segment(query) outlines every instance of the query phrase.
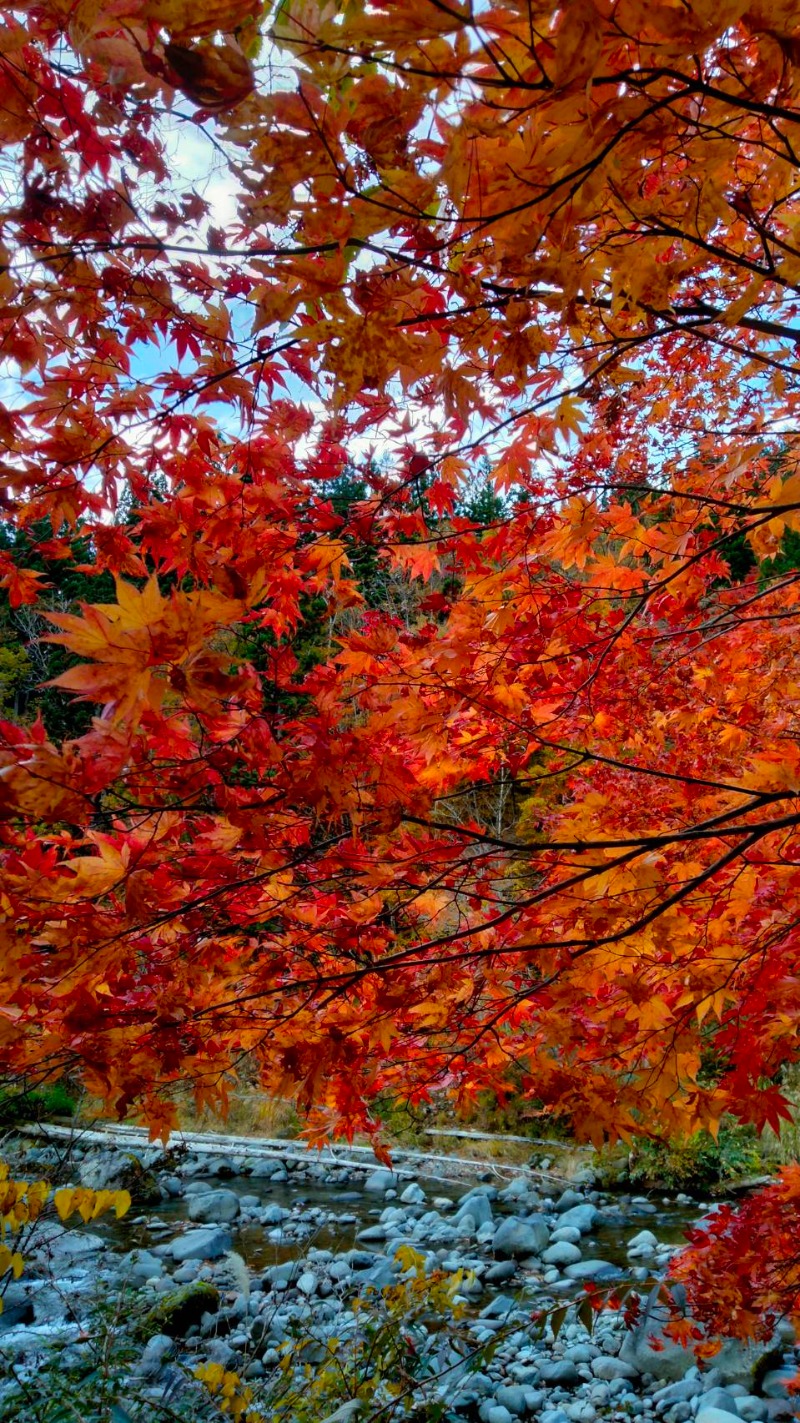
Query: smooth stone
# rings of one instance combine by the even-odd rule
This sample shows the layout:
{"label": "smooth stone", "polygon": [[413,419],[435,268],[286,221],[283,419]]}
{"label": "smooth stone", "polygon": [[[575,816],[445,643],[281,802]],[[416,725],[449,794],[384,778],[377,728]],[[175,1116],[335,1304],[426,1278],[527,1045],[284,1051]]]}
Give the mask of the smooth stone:
{"label": "smooth stone", "polygon": [[520,1385],[507,1384],[499,1386],[495,1393],[496,1403],[501,1406],[514,1416],[521,1417],[528,1411],[525,1395],[525,1389]]}
{"label": "smooth stone", "polygon": [[555,1210],[557,1214],[562,1215],[567,1211],[576,1206],[582,1205],[586,1203],[586,1199],[583,1193],[578,1192],[570,1188],[566,1188],[562,1193],[555,1205]]}
{"label": "smooth stone", "polygon": [[514,1423],[513,1415],[507,1408],[501,1405],[496,1405],[488,1407],[485,1416],[486,1423]]}
{"label": "smooth stone", "polygon": [[629,1257],[646,1256],[653,1254],[659,1247],[659,1241],[652,1231],[642,1230],[629,1240],[627,1246],[627,1253]]}
{"label": "smooth stone", "polygon": [[572,1244],[578,1244],[581,1239],[581,1231],[574,1226],[560,1226],[551,1233],[551,1243],[555,1244],[564,1242]]}
{"label": "smooth stone", "polygon": [[384,1225],[377,1224],[367,1227],[358,1233],[356,1238],[361,1241],[370,1242],[383,1242],[388,1234]]}
{"label": "smooth stone", "polygon": [[500,1283],[510,1278],[516,1273],[517,1267],[516,1261],[512,1260],[504,1260],[492,1264],[487,1270],[485,1276],[486,1283]]}
{"label": "smooth stone", "polygon": [[304,1271],[297,1281],[297,1289],[306,1296],[310,1296],[317,1292],[318,1281],[316,1275],[311,1271]]}
{"label": "smooth stone", "polygon": [[791,1365],[784,1365],[776,1369],[770,1370],[762,1378],[761,1390],[764,1396],[771,1399],[784,1399],[789,1397],[788,1384],[797,1374],[797,1368]]}
{"label": "smooth stone", "polygon": [[711,1407],[701,1406],[696,1415],[696,1423],[741,1423],[741,1418],[738,1412],[732,1412],[715,1407]]}
{"label": "smooth stone", "polygon": [[495,1254],[517,1258],[522,1258],[532,1255],[538,1255],[549,1246],[549,1231],[543,1218],[521,1221],[512,1216],[503,1221],[495,1232],[492,1243],[492,1248]]}
{"label": "smooth stone", "polygon": [[174,1340],[168,1336],[157,1334],[150,1338],[134,1371],[139,1376],[145,1378],[153,1378],[157,1376],[164,1364],[173,1355],[175,1348]]}
{"label": "smooth stone", "polygon": [[517,1307],[516,1300],[499,1292],[480,1312],[481,1320],[501,1318],[513,1312]]}
{"label": "smooth stone", "polygon": [[717,1386],[710,1389],[704,1393],[700,1407],[704,1410],[715,1409],[737,1415],[738,1409],[736,1397],[725,1388]]}
{"label": "smooth stone", "polygon": [[411,1182],[400,1195],[400,1201],[405,1204],[419,1205],[424,1203],[426,1199],[425,1193],[421,1186],[415,1182]]}
{"label": "smooth stone", "polygon": [[367,1176],[363,1184],[364,1192],[385,1194],[387,1190],[396,1188],[398,1181],[397,1174],[387,1169],[381,1168]]}
{"label": "smooth stone", "polygon": [[467,1216],[472,1218],[475,1228],[494,1222],[491,1204],[487,1196],[481,1191],[467,1194],[459,1203],[455,1218],[456,1224]]}
{"label": "smooth stone", "polygon": [[560,1386],[566,1388],[575,1388],[583,1381],[574,1363],[567,1359],[541,1363],[539,1370],[541,1381],[552,1386]]}
{"label": "smooth stone", "polygon": [[570,1279],[609,1279],[617,1277],[620,1273],[618,1267],[609,1262],[598,1259],[587,1259],[564,1267],[564,1274]]}
{"label": "smooth stone", "polygon": [[582,1234],[588,1234],[593,1228],[598,1218],[599,1213],[596,1207],[587,1201],[569,1209],[559,1216],[559,1229],[568,1226],[575,1226]]}
{"label": "smooth stone", "polygon": [[190,1220],[205,1224],[229,1223],[239,1215],[240,1209],[239,1197],[232,1191],[224,1189],[210,1191],[193,1195],[189,1202],[187,1213]]}
{"label": "smooth stone", "polygon": [[591,1364],[592,1371],[595,1377],[603,1381],[609,1382],[616,1379],[633,1379],[639,1376],[638,1371],[634,1366],[616,1357],[604,1355],[594,1359]]}
{"label": "smooth stone", "polygon": [[499,1195],[504,1200],[513,1200],[525,1195],[531,1190],[531,1182],[527,1177],[519,1176],[514,1178],[500,1191]]}
{"label": "smooth stone", "polygon": [[737,1411],[744,1423],[766,1423],[769,1417],[769,1406],[766,1401],[751,1394],[747,1394],[743,1397],[737,1398]]}
{"label": "smooth stone", "polygon": [[229,1232],[220,1228],[206,1227],[190,1230],[172,1242],[169,1248],[173,1259],[180,1263],[188,1260],[199,1259],[213,1260],[219,1258],[231,1249],[232,1240]]}
{"label": "smooth stone", "polygon": [[542,1258],[543,1262],[549,1265],[562,1266],[574,1264],[581,1259],[581,1251],[576,1245],[565,1241],[560,1241],[549,1246],[543,1253]]}

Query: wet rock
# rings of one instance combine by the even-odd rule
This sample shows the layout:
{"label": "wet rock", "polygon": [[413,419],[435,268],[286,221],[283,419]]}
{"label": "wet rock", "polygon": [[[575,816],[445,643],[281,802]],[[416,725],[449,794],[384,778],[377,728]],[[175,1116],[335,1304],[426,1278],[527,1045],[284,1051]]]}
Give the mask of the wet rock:
{"label": "wet rock", "polygon": [[576,1245],[565,1241],[559,1241],[549,1246],[542,1254],[542,1259],[545,1264],[557,1266],[565,1266],[574,1264],[581,1260],[581,1251]]}
{"label": "wet rock", "polygon": [[369,1193],[384,1194],[387,1190],[396,1188],[399,1180],[397,1174],[387,1169],[378,1169],[369,1174],[363,1184],[364,1191]]}
{"label": "wet rock", "polygon": [[630,1239],[627,1246],[627,1254],[629,1258],[645,1258],[653,1255],[660,1246],[657,1238],[652,1231],[642,1230]]}
{"label": "wet rock", "polygon": [[33,1322],[34,1316],[33,1304],[29,1292],[26,1287],[12,1282],[6,1289],[3,1299],[3,1310],[0,1314],[0,1337],[19,1325],[27,1325]]}
{"label": "wet rock", "polygon": [[230,1250],[232,1243],[230,1233],[221,1228],[209,1226],[190,1230],[172,1242],[169,1249],[173,1259],[180,1263],[190,1260],[200,1259],[211,1260],[217,1259]]}
{"label": "wet rock", "polygon": [[493,1252],[502,1257],[510,1257],[518,1259],[539,1254],[547,1248],[549,1243],[549,1231],[544,1220],[535,1218],[521,1221],[512,1216],[503,1221],[495,1232],[492,1241]]}
{"label": "wet rock", "polygon": [[411,1182],[400,1195],[401,1202],[405,1204],[418,1205],[423,1204],[426,1199],[425,1193],[421,1186],[415,1182]]}
{"label": "wet rock", "polygon": [[589,1202],[585,1202],[573,1206],[563,1212],[559,1217],[559,1228],[573,1226],[579,1230],[582,1235],[590,1233],[597,1222],[599,1213],[596,1207]]}
{"label": "wet rock", "polygon": [[620,1275],[619,1268],[610,1262],[595,1258],[590,1258],[565,1266],[564,1273],[568,1279],[588,1279],[593,1280],[612,1279]]}
{"label": "wet rock", "polygon": [[240,1214],[240,1199],[232,1190],[223,1189],[221,1190],[211,1190],[193,1195],[190,1200],[187,1213],[190,1220],[208,1224],[229,1223]]}
{"label": "wet rock", "polygon": [[570,1188],[564,1190],[556,1203],[555,1208],[557,1214],[562,1215],[567,1211],[575,1207],[586,1203],[586,1199],[583,1193],[578,1192]]}

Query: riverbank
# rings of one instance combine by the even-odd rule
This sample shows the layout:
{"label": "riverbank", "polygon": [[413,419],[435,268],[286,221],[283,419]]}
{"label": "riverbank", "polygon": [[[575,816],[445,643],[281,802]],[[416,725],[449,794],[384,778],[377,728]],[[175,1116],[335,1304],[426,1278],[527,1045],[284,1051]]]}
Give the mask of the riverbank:
{"label": "riverbank", "polygon": [[[117,1378],[119,1418],[156,1419],[167,1398],[174,1417],[201,1417],[193,1370],[203,1361],[243,1380],[266,1418],[315,1416],[272,1408],[289,1380],[301,1400],[335,1350],[347,1352],[375,1302],[379,1315],[417,1273],[423,1301],[425,1280],[459,1280],[436,1327],[412,1320],[413,1344],[421,1362],[414,1416],[496,1423],[527,1417],[547,1423],[594,1423],[597,1419],[713,1423],[758,1423],[795,1414],[784,1383],[798,1365],[792,1350],[774,1358],[729,1342],[707,1368],[699,1369],[691,1352],[664,1339],[657,1310],[629,1330],[620,1312],[603,1312],[588,1330],[583,1286],[634,1285],[645,1296],[662,1277],[684,1229],[711,1205],[601,1193],[589,1180],[569,1186],[540,1172],[447,1158],[446,1171],[427,1153],[399,1153],[390,1172],[362,1152],[309,1153],[295,1143],[229,1138],[184,1139],[166,1153],[125,1127],[112,1145],[106,1132],[17,1141],[19,1168],[30,1177],[65,1172],[74,1183],[102,1189],[138,1182],[140,1202],[122,1222],[69,1230],[49,1221],[29,1252],[26,1274],[8,1289],[0,1329],[0,1350],[8,1368],[4,1406],[11,1407],[58,1360],[58,1374],[77,1390],[98,1329],[98,1297],[117,1314],[110,1331],[122,1361]],[[389,1375],[378,1379],[371,1399],[352,1399],[366,1420],[391,1404]]]}

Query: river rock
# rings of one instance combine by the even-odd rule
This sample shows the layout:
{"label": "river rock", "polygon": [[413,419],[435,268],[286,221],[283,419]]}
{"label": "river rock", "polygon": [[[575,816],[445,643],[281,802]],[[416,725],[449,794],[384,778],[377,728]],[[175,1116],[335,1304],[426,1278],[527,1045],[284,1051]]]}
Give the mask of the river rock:
{"label": "river rock", "polygon": [[187,1213],[190,1220],[206,1224],[229,1223],[239,1215],[240,1209],[239,1197],[231,1190],[224,1189],[220,1190],[211,1190],[195,1194],[190,1198]]}
{"label": "river rock", "polygon": [[496,1403],[506,1409],[511,1414],[517,1417],[522,1417],[528,1410],[526,1400],[526,1390],[519,1384],[505,1384],[498,1387],[495,1393]]}
{"label": "river rock", "polygon": [[581,1204],[575,1205],[564,1211],[559,1217],[559,1228],[573,1226],[579,1230],[582,1235],[590,1233],[598,1219],[599,1212],[596,1207],[589,1202],[582,1202]]}
{"label": "river rock", "polygon": [[645,1258],[655,1253],[659,1246],[658,1240],[653,1232],[645,1229],[639,1232],[628,1241],[626,1252],[629,1258]]}
{"label": "river rock", "polygon": [[532,1218],[522,1222],[513,1216],[501,1222],[493,1236],[492,1247],[494,1253],[503,1257],[524,1258],[531,1255],[538,1255],[549,1246],[549,1231],[543,1218]]}
{"label": "river rock", "polygon": [[487,1270],[485,1276],[486,1282],[492,1284],[500,1283],[512,1277],[515,1273],[517,1269],[517,1265],[516,1260],[507,1260],[499,1261],[491,1265]]}
{"label": "river rock", "polygon": [[456,1225],[468,1215],[473,1219],[475,1228],[494,1222],[491,1204],[487,1195],[477,1190],[465,1196],[459,1201],[457,1211],[454,1218]]}
{"label": "river rock", "polygon": [[[692,1345],[684,1346],[670,1338],[664,1331],[667,1316],[664,1308],[656,1304],[645,1310],[636,1328],[625,1335],[618,1356],[642,1372],[664,1380],[681,1380],[697,1364]],[[734,1340],[726,1340],[714,1358],[714,1365],[720,1382],[743,1384],[746,1388],[751,1382],[753,1369],[768,1351],[768,1345],[744,1344]],[[659,1348],[652,1348],[649,1341],[654,1338]]]}
{"label": "river rock", "polygon": [[566,1188],[562,1193],[555,1205],[556,1214],[562,1215],[567,1211],[575,1207],[586,1203],[586,1198],[582,1193],[578,1192],[571,1188]]}
{"label": "river rock", "polygon": [[156,1334],[150,1338],[134,1371],[140,1377],[150,1379],[158,1375],[166,1361],[173,1355],[175,1347],[173,1340],[168,1335]]}
{"label": "river rock", "polygon": [[775,1399],[784,1399],[789,1397],[788,1384],[797,1375],[797,1365],[783,1365],[779,1368],[770,1370],[764,1374],[761,1385],[761,1391],[766,1398]]}
{"label": "river rock", "polygon": [[403,1204],[410,1205],[420,1205],[424,1203],[426,1199],[425,1192],[421,1186],[416,1182],[411,1182],[400,1195],[400,1200]]}
{"label": "river rock", "polygon": [[738,1414],[745,1423],[766,1423],[770,1416],[768,1403],[765,1399],[757,1397],[751,1394],[737,1397],[736,1401]]}
{"label": "river rock", "polygon": [[485,1414],[485,1423],[514,1423],[513,1415],[506,1407],[496,1404],[488,1407]]}
{"label": "river rock", "polygon": [[191,1229],[170,1244],[170,1252],[174,1260],[181,1263],[188,1260],[199,1259],[213,1260],[219,1258],[232,1248],[232,1239],[229,1232],[221,1228],[209,1226],[204,1228]]}
{"label": "river rock", "polygon": [[568,1359],[542,1362],[539,1367],[541,1381],[553,1387],[558,1386],[569,1389],[576,1387],[583,1381],[575,1364]]}
{"label": "river rock", "polygon": [[399,1180],[397,1173],[382,1168],[374,1171],[367,1176],[363,1184],[363,1190],[369,1193],[384,1194],[387,1190],[396,1188]]}
{"label": "river rock", "polygon": [[220,1302],[220,1291],[208,1281],[195,1281],[164,1296],[136,1325],[136,1334],[143,1339],[164,1336],[175,1338],[184,1336],[191,1327],[200,1323],[204,1316],[212,1316],[218,1311]]}
{"label": "river rock", "polygon": [[570,1279],[587,1279],[592,1280],[612,1279],[620,1274],[618,1267],[607,1261],[595,1258],[591,1258],[567,1265],[564,1269],[564,1274]]}
{"label": "river rock", "polygon": [[591,1366],[594,1376],[602,1381],[609,1382],[618,1379],[633,1379],[638,1377],[638,1370],[632,1365],[614,1356],[603,1355],[592,1360]]}
{"label": "river rock", "polygon": [[736,1412],[732,1412],[715,1407],[709,1407],[702,1405],[696,1415],[696,1423],[741,1423],[740,1415]]}
{"label": "river rock", "polygon": [[575,1245],[564,1240],[550,1245],[543,1253],[542,1258],[544,1263],[556,1266],[565,1266],[573,1264],[581,1260],[581,1250]]}

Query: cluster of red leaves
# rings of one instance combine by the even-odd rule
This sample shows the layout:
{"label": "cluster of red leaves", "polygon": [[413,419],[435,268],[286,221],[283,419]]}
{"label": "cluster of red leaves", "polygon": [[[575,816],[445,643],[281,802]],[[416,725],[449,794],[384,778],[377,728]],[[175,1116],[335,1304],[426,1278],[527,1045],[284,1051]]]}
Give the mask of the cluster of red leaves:
{"label": "cluster of red leaves", "polygon": [[[85,734],[54,745],[40,723],[3,723],[0,747],[0,1069],[41,1076],[72,1068],[113,1111],[143,1107],[155,1131],[170,1125],[175,1082],[216,1103],[244,1059],[266,1088],[319,1108],[309,1132],[376,1130],[375,1097],[519,1091],[593,1137],[715,1128],[723,1114],[780,1125],[782,1068],[797,1060],[800,1013],[800,674],[796,629],[800,577],[786,549],[800,531],[797,170],[800,27],[795,0],[588,0],[460,5],[284,0],[259,60],[256,5],[242,0],[19,0],[0,21],[0,140],[9,197],[0,215],[0,343],[14,386],[0,410],[3,516],[47,560],[69,562],[77,530],[91,546],[90,572],[114,574],[117,596],[68,611],[3,548],[0,579],[12,609],[32,607],[75,662],[57,681],[98,711]],[[459,498],[480,458],[507,502],[487,524],[465,517]],[[295,638],[311,605],[325,632],[310,670],[298,667]],[[333,481],[354,465],[364,488],[344,518],[327,497]],[[369,609],[348,558],[368,554],[383,590]]]}

